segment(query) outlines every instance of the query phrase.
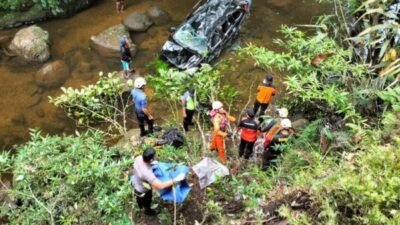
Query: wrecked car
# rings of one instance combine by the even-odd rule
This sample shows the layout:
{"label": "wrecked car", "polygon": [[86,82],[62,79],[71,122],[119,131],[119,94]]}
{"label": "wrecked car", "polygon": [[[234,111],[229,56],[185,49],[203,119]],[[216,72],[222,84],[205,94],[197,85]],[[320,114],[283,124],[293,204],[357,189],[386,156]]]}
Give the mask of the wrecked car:
{"label": "wrecked car", "polygon": [[188,15],[186,19],[175,31],[169,38],[162,48],[161,53],[161,57],[171,64],[183,70],[192,68],[197,66],[201,63],[209,63],[218,57],[223,49],[229,46],[238,36],[240,27],[248,15],[251,4],[251,0],[200,0],[194,7],[192,12]]}

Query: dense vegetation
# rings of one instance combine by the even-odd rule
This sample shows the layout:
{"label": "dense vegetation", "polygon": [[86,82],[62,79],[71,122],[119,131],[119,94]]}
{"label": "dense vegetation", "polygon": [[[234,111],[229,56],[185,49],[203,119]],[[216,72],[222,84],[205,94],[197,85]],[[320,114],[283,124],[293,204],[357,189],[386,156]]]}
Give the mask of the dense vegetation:
{"label": "dense vegetation", "polygon": [[54,136],[42,136],[38,131],[32,131],[31,141],[20,147],[16,155],[12,156],[4,152],[0,158],[0,172],[12,172],[14,177],[13,188],[8,190],[9,197],[15,206],[10,208],[7,201],[2,202],[0,217],[7,215],[11,224],[85,224],[92,223],[99,224],[129,220],[128,211],[132,205],[131,188],[123,172],[129,168],[132,162],[131,153],[123,149],[106,147],[101,134],[88,132],[71,136],[60,137]]}
{"label": "dense vegetation", "polygon": [[34,5],[36,5],[43,9],[48,10],[53,14],[56,15],[62,12],[61,5],[65,3],[71,2],[71,0],[0,0],[0,11],[6,11],[4,12],[15,11],[23,11],[28,9]]}
{"label": "dense vegetation", "polygon": [[[400,163],[400,85],[400,68],[398,34],[399,20],[389,8],[396,1],[366,1],[348,0],[342,2],[330,1],[337,9],[335,14],[321,17],[307,34],[297,28],[283,26],[281,30],[284,38],[275,41],[284,51],[279,53],[250,44],[239,52],[239,58],[252,59],[257,67],[286,74],[285,83],[288,93],[284,103],[291,108],[291,112],[301,114],[311,121],[287,147],[275,168],[262,172],[255,159],[240,163],[237,159],[236,146],[228,150],[232,175],[223,178],[204,190],[198,190],[196,178],[190,178],[190,182],[194,184],[191,196],[177,211],[167,205],[157,219],[162,224],[272,224],[284,221],[291,224],[400,224]],[[18,148],[14,156],[3,152],[0,158],[0,172],[13,173],[13,189],[6,190],[15,206],[12,210],[7,203],[0,206],[0,216],[7,215],[12,224],[52,224],[101,223],[124,224],[140,223],[143,218],[136,210],[131,191],[125,176],[134,156],[140,152],[140,148],[126,149],[105,146],[102,135],[118,131],[120,135],[126,133],[125,110],[120,110],[123,97],[119,93],[123,88],[112,75],[102,76],[97,84],[79,89],[63,89],[63,95],[50,101],[63,109],[81,125],[90,126],[97,123],[108,123],[107,132],[89,132],[66,137],[44,137],[35,131],[30,142]],[[158,72],[149,79],[149,84],[153,89],[153,97],[165,100],[173,119],[166,125],[178,126],[179,95],[190,85],[197,87],[199,99],[207,103],[215,99],[222,99],[229,109],[237,93],[232,87],[221,85],[222,70],[230,69],[225,66],[215,68],[205,65],[192,76],[158,64]],[[187,143],[179,150],[167,145],[158,151],[159,161],[182,162],[191,166],[209,154],[205,134],[209,128],[206,118],[199,117],[195,120],[200,134],[187,136]]]}

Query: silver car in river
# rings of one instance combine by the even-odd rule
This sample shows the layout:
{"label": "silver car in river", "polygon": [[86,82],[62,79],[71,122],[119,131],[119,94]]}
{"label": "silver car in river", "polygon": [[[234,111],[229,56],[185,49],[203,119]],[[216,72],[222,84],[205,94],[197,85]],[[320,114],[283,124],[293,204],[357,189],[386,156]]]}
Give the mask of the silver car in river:
{"label": "silver car in river", "polygon": [[188,15],[186,19],[169,38],[162,48],[161,53],[161,57],[171,64],[182,70],[189,69],[197,66],[201,63],[209,63],[218,57],[223,49],[230,45],[235,38],[239,35],[239,30],[246,17],[248,16],[251,5],[251,0],[200,0],[194,7],[192,12]]}

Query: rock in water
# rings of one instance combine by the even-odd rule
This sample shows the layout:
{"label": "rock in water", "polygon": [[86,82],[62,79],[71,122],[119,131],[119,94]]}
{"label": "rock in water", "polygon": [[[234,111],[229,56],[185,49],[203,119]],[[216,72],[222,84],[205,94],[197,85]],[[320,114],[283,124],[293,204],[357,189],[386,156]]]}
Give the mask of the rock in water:
{"label": "rock in water", "polygon": [[169,14],[161,9],[159,6],[152,6],[148,11],[148,13],[151,18],[155,24],[156,25],[163,25],[167,24],[170,20],[171,18]]}
{"label": "rock in water", "polygon": [[50,57],[49,37],[49,33],[41,28],[35,25],[19,30],[14,37],[9,47],[13,52],[29,61],[34,61],[43,62],[47,61]]}
{"label": "rock in water", "polygon": [[41,87],[48,88],[53,88],[60,87],[68,78],[70,74],[69,68],[68,67],[64,61],[58,60],[57,61],[51,62],[46,64],[36,73],[35,78],[36,83]]}
{"label": "rock in water", "polygon": [[124,20],[124,24],[129,30],[138,32],[142,32],[147,30],[153,23],[153,22],[150,17],[143,13],[139,13],[135,12],[127,16]]}
{"label": "rock in water", "polygon": [[96,35],[91,37],[91,40],[94,45],[95,50],[97,50],[101,55],[108,56],[119,56],[119,52],[120,48],[119,40],[121,36],[126,36],[128,41],[128,44],[130,47],[132,58],[136,53],[136,46],[132,41],[129,35],[128,31],[124,25],[120,24],[121,25],[115,25]]}

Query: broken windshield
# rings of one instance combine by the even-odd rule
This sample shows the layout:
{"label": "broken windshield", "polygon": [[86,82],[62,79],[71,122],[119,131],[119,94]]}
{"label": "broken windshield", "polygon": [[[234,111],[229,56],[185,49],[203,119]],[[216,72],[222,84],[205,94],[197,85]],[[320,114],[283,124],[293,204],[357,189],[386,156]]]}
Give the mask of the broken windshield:
{"label": "broken windshield", "polygon": [[174,35],[173,36],[174,40],[184,47],[192,50],[197,52],[202,55],[206,55],[208,51],[207,41],[207,37],[206,36],[202,34],[196,33],[195,29],[189,24],[185,24],[185,25],[178,29]]}

